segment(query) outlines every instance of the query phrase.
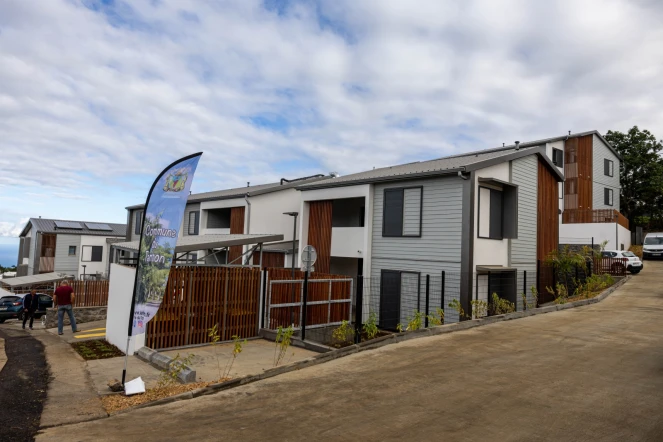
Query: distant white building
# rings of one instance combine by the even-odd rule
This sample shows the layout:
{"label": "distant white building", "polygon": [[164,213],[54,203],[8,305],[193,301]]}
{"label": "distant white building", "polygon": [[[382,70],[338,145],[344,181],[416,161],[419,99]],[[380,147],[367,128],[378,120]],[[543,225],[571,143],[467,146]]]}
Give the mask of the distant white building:
{"label": "distant white building", "polygon": [[26,225],[20,235],[17,265],[17,276],[24,276],[55,272],[78,278],[83,274],[103,276],[107,274],[109,263],[110,244],[126,236],[126,225],[122,224],[31,218]]}

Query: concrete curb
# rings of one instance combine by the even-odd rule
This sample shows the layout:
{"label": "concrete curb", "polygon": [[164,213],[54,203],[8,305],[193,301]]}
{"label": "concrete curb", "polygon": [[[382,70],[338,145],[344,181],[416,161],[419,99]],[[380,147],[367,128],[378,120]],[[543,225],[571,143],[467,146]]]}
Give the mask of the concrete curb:
{"label": "concrete curb", "polygon": [[[166,355],[147,347],[143,347],[137,351],[136,356],[140,359],[160,370],[168,370],[174,360]],[[192,383],[196,381],[196,371],[186,366],[178,375],[178,379],[183,383]]]}
{"label": "concrete curb", "polygon": [[[518,312],[449,324],[414,331],[388,335],[372,340],[325,352],[304,360],[266,370],[262,374],[246,376],[215,384],[178,395],[143,404],[113,413],[112,415],[122,414],[137,409],[166,404],[216,393],[236,387],[290,372],[317,365],[353,354],[378,348],[395,343],[475,328],[492,324],[589,305],[602,301],[632,277],[628,275],[600,294],[593,298]],[[158,353],[148,348],[149,352]],[[141,357],[139,349],[138,356]]]}

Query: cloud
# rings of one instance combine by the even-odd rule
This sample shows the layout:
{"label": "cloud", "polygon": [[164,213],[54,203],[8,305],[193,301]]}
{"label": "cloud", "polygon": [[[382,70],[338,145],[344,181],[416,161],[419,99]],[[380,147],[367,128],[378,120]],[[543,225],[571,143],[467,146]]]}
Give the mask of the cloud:
{"label": "cloud", "polygon": [[0,222],[0,237],[6,237],[4,236],[13,237],[17,237],[20,233],[30,218],[22,218],[19,222],[15,223],[5,222]]}
{"label": "cloud", "polygon": [[[193,190],[204,191],[334,170],[342,174],[418,159],[428,159],[470,150],[584,130],[625,130],[636,123],[662,137],[663,63],[663,9],[656,2],[608,0],[529,2],[519,0],[419,1],[382,0],[319,2],[302,0],[222,2],[176,1],[71,1],[33,2],[6,0],[0,6],[0,184],[20,197],[27,187],[53,193],[53,204],[77,194],[99,193],[92,199],[124,198],[124,206],[141,201],[155,174],[174,159],[196,151],[204,151]],[[123,217],[109,212],[99,218]]]}

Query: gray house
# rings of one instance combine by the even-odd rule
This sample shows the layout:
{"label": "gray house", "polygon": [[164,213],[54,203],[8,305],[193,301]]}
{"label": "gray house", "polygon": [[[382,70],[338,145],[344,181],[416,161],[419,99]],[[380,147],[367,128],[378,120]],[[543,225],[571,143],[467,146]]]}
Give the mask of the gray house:
{"label": "gray house", "polygon": [[108,272],[110,243],[123,239],[126,234],[126,225],[120,224],[35,218],[30,218],[20,235],[17,265],[17,276],[24,276],[55,272],[62,273],[78,278],[83,274],[104,276]]}
{"label": "gray house", "polygon": [[[394,328],[398,322],[402,323],[416,310],[423,311],[422,290],[428,277],[439,307],[443,284],[448,301],[453,296],[469,312],[471,299],[487,299],[490,291],[519,304],[518,299],[525,285],[536,285],[537,263],[558,246],[558,184],[565,179],[546,154],[546,145],[518,145],[378,169],[298,186],[302,192],[300,250],[308,244],[315,246],[318,253],[315,271],[349,275],[362,275],[364,279],[364,319],[372,312],[378,314],[382,328]],[[444,302],[447,320],[455,318]],[[524,271],[529,274],[527,282],[523,281]]]}

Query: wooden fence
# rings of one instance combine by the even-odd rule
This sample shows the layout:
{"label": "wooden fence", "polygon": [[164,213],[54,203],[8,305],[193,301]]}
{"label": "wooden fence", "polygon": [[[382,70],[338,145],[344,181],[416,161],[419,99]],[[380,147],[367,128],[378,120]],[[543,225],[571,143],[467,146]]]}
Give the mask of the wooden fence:
{"label": "wooden fence", "polygon": [[155,349],[160,349],[199,344],[209,343],[208,330],[217,325],[219,336],[222,341],[230,340],[234,335],[244,338],[258,336],[258,326],[261,272],[258,268],[226,267],[176,266],[171,268],[165,295],[160,308],[155,318],[147,324],[146,346]]}
{"label": "wooden fence", "polygon": [[70,284],[75,293],[75,297],[73,307],[80,307],[105,306],[108,304],[109,287],[109,280],[100,280],[96,281],[92,280],[88,281],[83,281],[77,280],[75,281],[71,281]]}
{"label": "wooden fence", "polygon": [[[348,281],[334,283],[327,282],[309,282],[307,298],[307,303],[318,302],[322,303],[307,306],[307,327],[332,323],[337,323],[343,320],[348,320],[350,315],[351,302],[331,303],[327,301],[352,300],[352,282]],[[271,284],[271,305],[286,304],[298,304],[293,306],[281,307],[271,307],[267,298],[266,301],[266,309],[269,309],[269,322],[266,318],[265,328],[274,330],[280,326],[286,327],[292,324],[296,328],[300,327],[300,309],[304,271],[295,270],[295,283],[281,283]],[[268,270],[268,280],[267,289],[270,289],[269,281],[279,281],[292,280],[292,269],[272,268]],[[349,279],[348,276],[314,272],[309,275],[309,280],[320,280]]]}

